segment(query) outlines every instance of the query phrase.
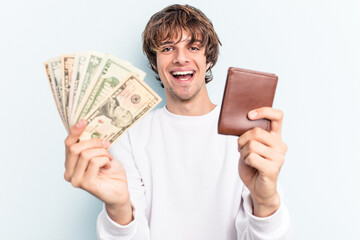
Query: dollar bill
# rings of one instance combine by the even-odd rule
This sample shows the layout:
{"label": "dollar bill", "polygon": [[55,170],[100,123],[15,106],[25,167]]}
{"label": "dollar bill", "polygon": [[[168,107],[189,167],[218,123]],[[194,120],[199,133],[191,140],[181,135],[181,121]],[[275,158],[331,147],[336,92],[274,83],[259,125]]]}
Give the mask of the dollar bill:
{"label": "dollar bill", "polygon": [[111,144],[134,124],[158,104],[162,100],[154,91],[135,75],[128,76],[126,80],[116,86],[107,98],[88,114],[84,118],[88,124],[80,138],[81,141],[93,138],[97,138],[106,139]]}
{"label": "dollar bill", "polygon": [[106,57],[115,60],[120,64],[124,66],[126,66],[139,77],[140,80],[143,80],[145,78],[146,74],[146,73],[139,69],[135,67],[129,62],[123,60],[115,57],[115,56],[108,54],[106,54]]}
{"label": "dollar bill", "polygon": [[65,117],[63,105],[62,92],[62,83],[61,64],[61,57],[55,57],[57,58],[52,58],[47,61],[49,66],[49,71],[51,80],[54,86],[55,92],[55,96],[59,105],[59,107],[62,119],[63,122],[68,132],[70,130],[69,129],[66,118]]}
{"label": "dollar bill", "polygon": [[84,65],[85,65],[83,72],[81,74],[78,86],[78,88],[75,94],[76,96],[73,103],[72,108],[73,106],[72,114],[73,118],[71,120],[71,126],[75,124],[78,118],[77,119],[76,114],[78,111],[79,107],[88,88],[90,84],[92,78],[96,72],[103,59],[105,55],[104,54],[93,51],[89,51],[88,56]]}
{"label": "dollar bill", "polygon": [[103,61],[99,67],[98,71],[92,80],[90,85],[78,109],[75,117],[77,121],[81,119],[99,104],[107,97],[109,93],[126,79],[128,78],[130,74],[135,74],[139,79],[143,80],[146,74],[142,71],[129,64],[122,64],[121,60],[114,57],[106,57]]}
{"label": "dollar bill", "polygon": [[70,54],[72,55],[62,55],[61,58],[61,63],[62,69],[61,67],[62,73],[62,98],[63,102],[64,116],[67,121],[67,125],[69,125],[69,119],[70,115],[68,113],[69,106],[69,102],[70,88],[72,80],[72,76],[74,60],[74,54]]}
{"label": "dollar bill", "polygon": [[48,80],[51,90],[55,104],[60,117],[61,117],[62,120],[63,118],[61,114],[58,101],[55,92],[56,94],[56,91],[54,87],[54,85],[51,79],[49,68],[49,66],[47,62],[45,62],[44,65],[46,73]]}
{"label": "dollar bill", "polygon": [[69,99],[68,120],[70,127],[72,126],[71,121],[72,121],[72,117],[75,113],[75,109],[73,107],[75,98],[76,100],[76,95],[79,84],[79,81],[82,75],[87,57],[87,53],[81,52],[76,52],[75,55],[73,69],[72,78],[71,82]]}

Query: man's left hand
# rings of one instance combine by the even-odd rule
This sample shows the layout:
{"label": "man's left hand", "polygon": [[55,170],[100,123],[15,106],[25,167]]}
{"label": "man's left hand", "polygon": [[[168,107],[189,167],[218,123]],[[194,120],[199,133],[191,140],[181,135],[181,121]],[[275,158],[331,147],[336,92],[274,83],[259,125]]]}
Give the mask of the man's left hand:
{"label": "man's left hand", "polygon": [[281,133],[283,116],[283,112],[269,107],[264,107],[250,111],[248,115],[249,119],[253,120],[266,118],[271,121],[270,130],[269,132],[260,128],[254,128],[244,133],[238,140],[238,146],[240,154],[239,167],[238,169],[240,177],[249,190],[252,198],[254,215],[260,217],[265,217],[274,213],[280,207],[280,198],[277,189],[277,181],[280,170],[284,162],[287,149],[287,145],[281,140]]}

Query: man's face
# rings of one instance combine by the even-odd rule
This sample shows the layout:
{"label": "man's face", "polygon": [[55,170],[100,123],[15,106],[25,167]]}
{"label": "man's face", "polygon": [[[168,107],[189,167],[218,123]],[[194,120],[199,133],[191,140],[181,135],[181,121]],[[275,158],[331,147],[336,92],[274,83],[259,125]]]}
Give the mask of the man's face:
{"label": "man's face", "polygon": [[210,65],[210,63],[206,64],[205,48],[201,46],[201,39],[197,39],[194,43],[190,45],[191,35],[183,31],[181,40],[177,39],[162,42],[160,48],[156,51],[157,61],[157,69],[161,80],[164,86],[167,98],[169,99],[185,101],[194,99],[196,97],[202,97],[206,95],[205,78],[206,71]]}

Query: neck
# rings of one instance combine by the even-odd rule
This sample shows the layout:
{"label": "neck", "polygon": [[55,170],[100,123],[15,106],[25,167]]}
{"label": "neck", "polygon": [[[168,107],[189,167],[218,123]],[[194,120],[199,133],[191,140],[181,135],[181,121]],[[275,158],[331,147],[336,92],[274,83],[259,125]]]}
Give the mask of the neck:
{"label": "neck", "polygon": [[166,107],[170,112],[178,115],[191,116],[199,116],[204,115],[210,112],[214,109],[216,105],[212,103],[207,93],[207,92],[206,88],[203,88],[204,93],[200,94],[189,100],[184,100],[176,98],[174,98],[171,94],[171,93],[166,92],[166,96],[167,102]]}

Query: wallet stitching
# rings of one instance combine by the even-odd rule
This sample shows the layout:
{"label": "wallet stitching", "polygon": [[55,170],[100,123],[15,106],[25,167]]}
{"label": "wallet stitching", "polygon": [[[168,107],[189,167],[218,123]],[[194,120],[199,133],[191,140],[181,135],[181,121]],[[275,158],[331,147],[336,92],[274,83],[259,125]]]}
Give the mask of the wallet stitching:
{"label": "wallet stitching", "polygon": [[[277,88],[278,78],[277,78],[275,83],[275,87],[274,92],[272,97],[271,106],[272,108],[274,100]],[[268,124],[267,129],[269,132],[270,130],[270,126],[271,120],[269,120],[267,126]]]}
{"label": "wallet stitching", "polygon": [[261,75],[271,77],[276,79],[277,78],[276,75],[268,73],[261,72],[255,71],[248,71],[244,69],[242,69],[234,68],[234,71],[239,72],[243,72],[248,73],[254,75]]}
{"label": "wallet stitching", "polygon": [[223,110],[221,113],[220,120],[220,131],[223,131],[223,127],[222,123],[223,121],[222,112],[227,110],[227,104],[228,94],[225,93],[228,92],[229,87],[230,89],[230,85],[231,81],[230,78],[232,78],[232,75],[231,75],[229,76],[228,77],[226,83],[224,94],[223,102],[222,106]]}

